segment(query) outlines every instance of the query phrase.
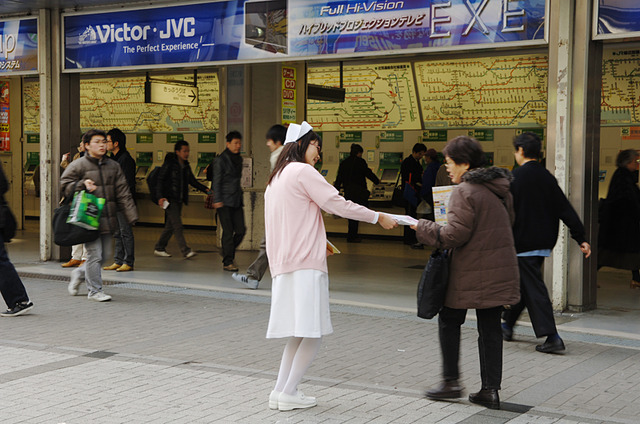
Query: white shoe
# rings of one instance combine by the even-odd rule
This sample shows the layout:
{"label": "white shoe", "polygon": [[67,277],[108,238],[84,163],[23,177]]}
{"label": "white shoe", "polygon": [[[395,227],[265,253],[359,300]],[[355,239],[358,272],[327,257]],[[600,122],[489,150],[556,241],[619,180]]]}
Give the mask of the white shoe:
{"label": "white shoe", "polygon": [[240,274],[236,272],[232,274],[232,278],[238,282],[239,282],[244,285],[248,288],[253,290],[257,289],[259,284],[259,280],[253,278],[243,274]]}
{"label": "white shoe", "polygon": [[78,276],[77,276],[75,272],[72,272],[71,277],[70,283],[68,285],[68,293],[72,296],[77,296],[79,287],[82,283],[82,279]]}
{"label": "white shoe", "polygon": [[109,301],[113,298],[111,296],[106,294],[103,292],[96,292],[92,294],[90,292],[88,295],[88,299],[94,301],[101,302]]}
{"label": "white shoe", "polygon": [[313,407],[317,405],[316,398],[312,397],[306,397],[301,391],[297,391],[296,395],[289,395],[283,392],[282,392],[278,398],[278,409],[281,411],[289,411],[295,409],[303,409]]}
{"label": "white shoe", "polygon": [[188,259],[193,257],[197,255],[197,253],[192,250],[190,251],[185,255],[185,259]]}
{"label": "white shoe", "polygon": [[281,392],[276,391],[274,390],[270,393],[269,398],[269,408],[273,410],[278,410],[278,399],[281,393]]}
{"label": "white shoe", "polygon": [[165,251],[154,250],[154,255],[160,257],[172,257],[170,256],[172,255]]}

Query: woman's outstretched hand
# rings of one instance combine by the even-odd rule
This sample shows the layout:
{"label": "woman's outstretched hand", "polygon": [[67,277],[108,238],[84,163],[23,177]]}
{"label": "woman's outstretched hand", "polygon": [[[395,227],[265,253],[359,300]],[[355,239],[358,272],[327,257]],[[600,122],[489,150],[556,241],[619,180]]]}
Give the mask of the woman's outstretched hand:
{"label": "woman's outstretched hand", "polygon": [[398,226],[397,222],[391,217],[385,213],[379,212],[378,224],[383,228],[387,230],[394,228]]}

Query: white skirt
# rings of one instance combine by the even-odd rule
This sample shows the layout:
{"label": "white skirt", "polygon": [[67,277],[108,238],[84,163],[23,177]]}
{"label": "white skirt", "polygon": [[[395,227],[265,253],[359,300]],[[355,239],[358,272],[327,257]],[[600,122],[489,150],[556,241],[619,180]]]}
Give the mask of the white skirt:
{"label": "white skirt", "polygon": [[309,269],[305,269],[279,275],[272,279],[272,287],[271,310],[266,338],[303,337],[318,338],[333,332],[330,315],[329,306],[328,274],[319,270]]}

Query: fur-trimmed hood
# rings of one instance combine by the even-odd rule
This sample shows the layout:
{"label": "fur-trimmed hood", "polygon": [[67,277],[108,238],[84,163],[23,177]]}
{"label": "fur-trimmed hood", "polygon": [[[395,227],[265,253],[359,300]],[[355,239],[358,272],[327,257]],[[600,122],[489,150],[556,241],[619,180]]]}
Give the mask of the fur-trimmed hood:
{"label": "fur-trimmed hood", "polygon": [[513,179],[512,173],[507,169],[496,167],[490,167],[486,168],[475,168],[465,173],[462,177],[462,181],[472,184],[480,184],[484,185],[499,197],[504,198],[510,189],[510,184]]}

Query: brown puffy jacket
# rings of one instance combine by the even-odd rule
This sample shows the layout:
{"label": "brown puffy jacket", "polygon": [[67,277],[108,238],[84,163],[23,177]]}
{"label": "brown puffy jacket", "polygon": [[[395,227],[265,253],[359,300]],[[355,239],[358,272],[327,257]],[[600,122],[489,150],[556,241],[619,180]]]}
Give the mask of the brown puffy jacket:
{"label": "brown puffy jacket", "polygon": [[515,305],[520,299],[518,266],[512,231],[514,219],[513,199],[509,190],[511,175],[509,171],[498,167],[472,169],[463,175],[462,182],[452,191],[447,216],[448,225],[441,227],[440,242],[437,241],[437,229],[439,225],[432,221],[420,220],[417,227],[417,239],[424,244],[450,249],[450,277],[444,306],[456,309],[484,309],[504,305]]}
{"label": "brown puffy jacket", "polygon": [[100,225],[99,229],[101,233],[113,233],[119,229],[116,212],[121,211],[131,225],[138,221],[138,213],[125,177],[119,164],[115,161],[105,156],[99,160],[89,155],[84,156],[71,162],[65,170],[60,180],[62,196],[73,197],[74,193],[85,189],[84,180],[89,179],[93,180],[97,187],[95,191],[91,193],[99,197],[106,198],[106,202],[100,218]]}

